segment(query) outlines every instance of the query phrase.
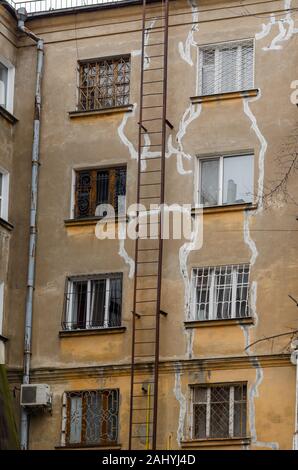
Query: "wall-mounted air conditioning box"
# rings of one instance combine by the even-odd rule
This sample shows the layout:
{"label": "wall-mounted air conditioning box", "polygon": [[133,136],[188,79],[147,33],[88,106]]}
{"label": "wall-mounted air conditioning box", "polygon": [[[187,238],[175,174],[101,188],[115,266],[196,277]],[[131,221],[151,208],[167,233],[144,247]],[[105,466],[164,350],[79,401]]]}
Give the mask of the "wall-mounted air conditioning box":
{"label": "wall-mounted air conditioning box", "polygon": [[22,384],[21,387],[21,406],[26,407],[51,407],[51,398],[50,387],[46,384]]}

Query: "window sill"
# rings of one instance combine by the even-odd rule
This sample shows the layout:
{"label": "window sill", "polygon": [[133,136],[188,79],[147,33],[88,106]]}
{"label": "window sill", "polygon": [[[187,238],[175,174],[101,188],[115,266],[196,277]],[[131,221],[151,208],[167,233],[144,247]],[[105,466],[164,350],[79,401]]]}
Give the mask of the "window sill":
{"label": "window sill", "polygon": [[203,214],[219,213],[230,212],[238,211],[251,210],[255,210],[257,209],[257,205],[252,203],[241,203],[239,204],[235,204],[218,206],[198,207],[192,207],[191,212],[192,216],[201,214],[203,211]]}
{"label": "window sill", "polygon": [[190,98],[192,104],[197,104],[201,103],[218,101],[235,99],[244,98],[254,97],[258,96],[259,92],[259,89],[249,89],[251,90],[246,90],[231,92],[220,93],[208,95],[202,95],[191,97]]}
{"label": "window sill", "polygon": [[222,326],[243,325],[244,324],[251,324],[255,323],[253,317],[247,317],[243,318],[222,319],[212,320],[203,320],[185,321],[184,324],[186,329],[193,328],[209,327]]}
{"label": "window sill", "polygon": [[99,335],[114,334],[118,334],[125,333],[127,327],[123,326],[118,326],[120,327],[99,328],[85,329],[67,330],[63,330],[59,331],[59,337],[72,337],[77,336],[75,337],[88,336]]}
{"label": "window sill", "polygon": [[18,119],[2,106],[0,104],[0,115],[5,119],[12,124],[16,124],[14,123],[18,122]]}
{"label": "window sill", "polygon": [[97,223],[101,223],[103,224],[108,222],[109,223],[127,223],[128,221],[128,217],[126,216],[116,216],[115,219],[111,217],[112,218],[106,217],[107,218],[101,217],[91,217],[72,219],[68,219],[64,220],[64,223],[66,227],[79,226],[96,225]]}
{"label": "window sill", "polygon": [[0,216],[0,226],[8,230],[8,231],[12,231],[14,227],[11,223],[4,219],[3,220]]}
{"label": "window sill", "polygon": [[109,449],[116,450],[121,450],[122,446],[122,444],[117,444],[101,445],[93,444],[95,445],[79,444],[67,444],[69,445],[61,446],[55,446],[56,451],[57,450],[82,450],[86,449],[103,450],[111,450]]}
{"label": "window sill", "polygon": [[241,438],[223,438],[213,439],[214,438],[207,439],[202,439],[190,440],[182,441],[181,444],[182,449],[191,449],[211,447],[235,446],[249,445],[251,442],[251,438],[247,437]]}
{"label": "window sill", "polygon": [[5,343],[9,340],[8,339],[7,337],[0,334],[0,341],[3,341],[1,342]]}
{"label": "window sill", "polygon": [[134,105],[130,104],[128,105],[118,106],[89,111],[81,111],[83,110],[71,111],[69,113],[69,117],[72,118],[92,116],[111,114],[117,113],[121,113],[132,112],[133,110],[133,106]]}

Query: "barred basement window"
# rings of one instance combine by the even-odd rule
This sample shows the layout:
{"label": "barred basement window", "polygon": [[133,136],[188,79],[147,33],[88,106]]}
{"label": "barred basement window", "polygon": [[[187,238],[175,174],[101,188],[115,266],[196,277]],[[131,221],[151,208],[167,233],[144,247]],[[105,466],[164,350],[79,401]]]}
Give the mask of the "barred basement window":
{"label": "barred basement window", "polygon": [[109,204],[113,207],[116,214],[124,214],[125,210],[126,180],[126,167],[115,167],[113,168],[106,168],[87,170],[81,170],[76,172],[75,201],[75,218],[80,218],[93,217],[96,215],[104,216],[108,212],[103,209],[103,211],[96,210],[97,206]]}
{"label": "barred basement window", "polygon": [[72,277],[67,280],[67,290],[65,294],[65,305],[62,326],[64,330],[69,330],[96,328],[105,328],[121,326],[122,283],[122,274],[109,274],[105,275]]}
{"label": "barred basement window", "polygon": [[116,389],[109,389],[105,390],[94,390],[70,392],[66,392],[66,434],[65,445],[105,445],[116,444],[118,439],[118,424],[119,402],[119,391]]}
{"label": "barred basement window", "polygon": [[245,90],[253,88],[254,84],[254,48],[252,39],[238,42],[232,42],[221,44],[206,46],[200,48],[200,95],[206,95]]}
{"label": "barred basement window", "polygon": [[201,321],[206,320],[213,320],[237,318],[244,318],[249,316],[249,307],[248,303],[249,293],[249,264],[241,264],[239,265],[234,265],[196,268],[192,270],[192,288],[191,311],[192,319]]}
{"label": "barred basement window", "polygon": [[253,202],[253,166],[254,162],[253,155],[243,154],[245,155],[228,155],[215,157],[199,158],[199,169],[200,173],[199,182],[199,201],[205,207],[210,206],[225,205],[249,203]]}
{"label": "barred basement window", "polygon": [[130,56],[122,56],[124,57],[106,58],[81,62],[79,64],[79,100],[78,109],[84,111],[92,111],[112,107],[123,106],[129,104],[130,78]]}
{"label": "barred basement window", "polygon": [[218,385],[196,386],[192,387],[192,439],[225,438],[246,437],[246,417],[247,389],[246,384]]}

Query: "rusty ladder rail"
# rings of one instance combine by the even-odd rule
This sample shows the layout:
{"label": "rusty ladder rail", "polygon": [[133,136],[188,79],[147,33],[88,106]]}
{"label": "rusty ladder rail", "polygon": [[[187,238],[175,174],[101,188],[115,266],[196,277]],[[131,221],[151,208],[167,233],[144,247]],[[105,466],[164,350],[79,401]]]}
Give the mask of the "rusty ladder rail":
{"label": "rusty ladder rail", "polygon": [[135,267],[132,326],[131,390],[130,399],[129,449],[156,449],[158,406],[159,346],[160,325],[161,305],[161,291],[163,244],[162,235],[162,205],[164,201],[166,134],[166,126],[171,126],[166,116],[167,94],[168,25],[169,11],[168,0],[150,4],[143,0],[140,103],[139,119],[137,203],[145,205],[145,210],[136,214],[147,218],[150,204],[156,204],[159,209],[156,216],[157,220],[154,225],[156,232],[156,239],[147,239],[139,232],[135,247]]}

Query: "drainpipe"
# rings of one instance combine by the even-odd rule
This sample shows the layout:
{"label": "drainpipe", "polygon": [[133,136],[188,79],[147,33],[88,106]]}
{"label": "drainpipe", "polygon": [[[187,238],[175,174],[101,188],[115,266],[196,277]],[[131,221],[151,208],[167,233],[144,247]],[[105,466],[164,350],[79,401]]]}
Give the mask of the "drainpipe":
{"label": "drainpipe", "polygon": [[295,385],[296,383],[295,390],[296,399],[295,406],[295,425],[294,423],[295,428],[293,438],[293,450],[298,450],[298,339],[294,339],[296,340],[293,340],[291,346],[292,350],[291,359],[292,364],[296,366],[296,378]]}
{"label": "drainpipe", "polygon": [[[25,25],[25,21],[27,17],[27,13],[25,8],[19,8],[17,11],[18,25],[18,29],[35,41],[37,48],[37,65],[36,76],[35,105],[33,131],[32,158],[31,189],[30,220],[29,257],[28,263],[26,307],[25,316],[24,345],[23,374],[23,384],[30,384],[30,369],[31,357],[32,335],[33,297],[35,282],[35,258],[37,234],[37,211],[38,189],[39,163],[40,131],[41,95],[41,88],[43,67],[44,45],[43,40],[30,31]],[[27,410],[22,407],[21,414],[21,448],[25,451],[28,447],[29,435],[29,414]]]}

